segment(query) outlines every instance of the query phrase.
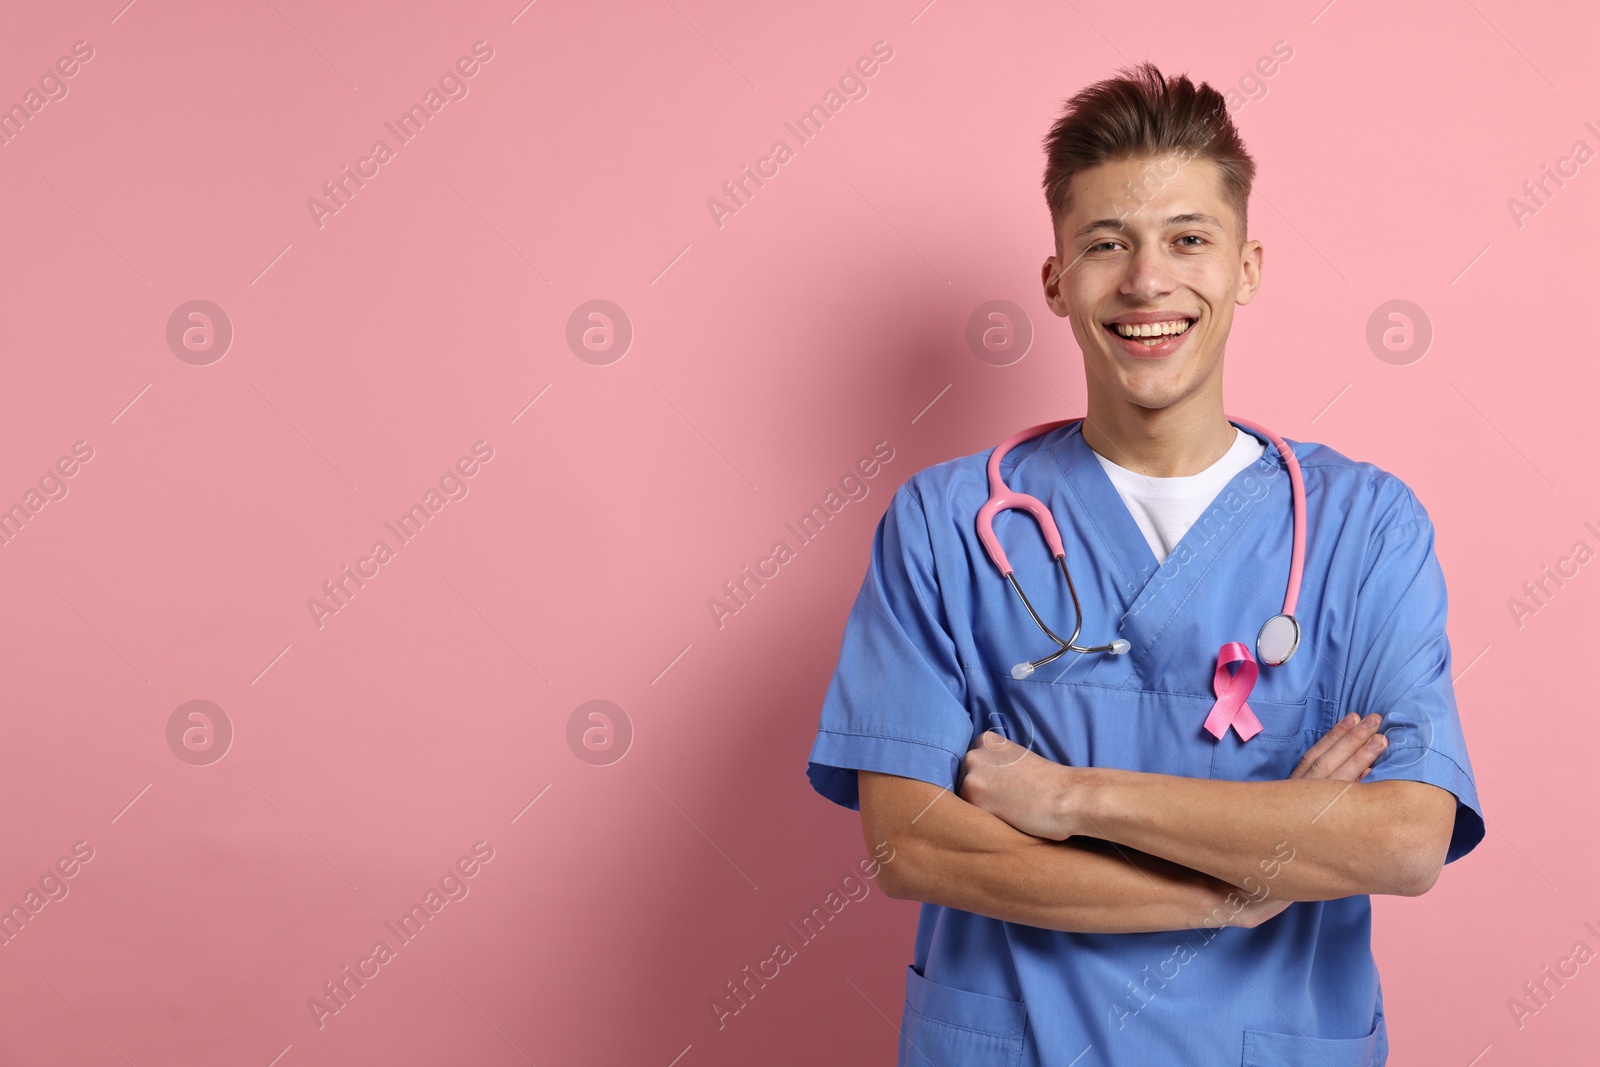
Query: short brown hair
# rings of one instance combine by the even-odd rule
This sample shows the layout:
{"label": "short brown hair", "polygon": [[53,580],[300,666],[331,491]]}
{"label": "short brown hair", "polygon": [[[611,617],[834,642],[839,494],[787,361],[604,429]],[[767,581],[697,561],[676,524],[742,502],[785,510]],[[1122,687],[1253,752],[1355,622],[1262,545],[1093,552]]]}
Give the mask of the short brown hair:
{"label": "short brown hair", "polygon": [[1147,61],[1085,88],[1067,100],[1064,111],[1043,141],[1047,160],[1043,184],[1060,255],[1061,222],[1070,209],[1070,181],[1075,173],[1103,163],[1134,158],[1176,155],[1209,160],[1219,168],[1222,196],[1236,214],[1241,244],[1246,238],[1247,205],[1256,168],[1230,118],[1223,95],[1204,81],[1197,88],[1185,74],[1169,78]]}

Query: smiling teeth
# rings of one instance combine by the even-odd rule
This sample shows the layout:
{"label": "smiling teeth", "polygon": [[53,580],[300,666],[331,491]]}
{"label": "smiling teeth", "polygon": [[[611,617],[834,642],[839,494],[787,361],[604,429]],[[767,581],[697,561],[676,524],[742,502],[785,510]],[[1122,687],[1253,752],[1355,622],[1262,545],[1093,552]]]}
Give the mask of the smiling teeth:
{"label": "smiling teeth", "polygon": [[1174,321],[1133,325],[1113,324],[1113,329],[1122,337],[1150,337],[1183,334],[1191,324],[1188,320],[1174,320]]}

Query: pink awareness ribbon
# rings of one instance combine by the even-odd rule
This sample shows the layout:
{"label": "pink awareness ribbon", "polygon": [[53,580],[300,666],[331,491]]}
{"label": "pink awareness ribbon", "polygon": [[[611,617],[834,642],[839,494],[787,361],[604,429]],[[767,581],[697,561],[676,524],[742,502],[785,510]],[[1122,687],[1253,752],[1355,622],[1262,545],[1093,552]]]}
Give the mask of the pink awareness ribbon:
{"label": "pink awareness ribbon", "polygon": [[[1220,649],[1213,684],[1217,699],[1203,725],[1215,737],[1220,740],[1231,724],[1242,742],[1246,741],[1262,730],[1262,725],[1245,701],[1258,678],[1259,668],[1246,645],[1238,642],[1229,642]],[[1229,665],[1238,663],[1237,670],[1230,674]]]}

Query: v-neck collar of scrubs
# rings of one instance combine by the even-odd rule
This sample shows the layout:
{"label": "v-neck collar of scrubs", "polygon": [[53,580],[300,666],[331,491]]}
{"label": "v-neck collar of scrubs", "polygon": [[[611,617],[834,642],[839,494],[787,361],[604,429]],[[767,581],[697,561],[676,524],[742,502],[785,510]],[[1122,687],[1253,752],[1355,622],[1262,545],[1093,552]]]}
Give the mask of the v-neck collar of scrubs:
{"label": "v-neck collar of scrubs", "polygon": [[[1091,544],[1066,537],[1067,563],[1076,575],[1098,567],[1112,567],[1124,606],[1118,628],[1136,647],[1153,647],[1163,630],[1226,547],[1250,525],[1265,503],[1274,514],[1280,508],[1285,522],[1290,521],[1286,465],[1275,445],[1245,427],[1239,427],[1266,445],[1261,457],[1235,474],[1207,505],[1207,513],[1252,475],[1266,480],[1268,491],[1254,496],[1238,491],[1240,505],[1220,532],[1207,526],[1205,511],[1186,532],[1164,563],[1156,559],[1136,521],[1082,434],[1082,420],[1056,431],[1043,445],[1060,472],[1046,498],[1054,515],[1072,514]],[[1262,622],[1273,613],[1270,609],[1261,615]]]}

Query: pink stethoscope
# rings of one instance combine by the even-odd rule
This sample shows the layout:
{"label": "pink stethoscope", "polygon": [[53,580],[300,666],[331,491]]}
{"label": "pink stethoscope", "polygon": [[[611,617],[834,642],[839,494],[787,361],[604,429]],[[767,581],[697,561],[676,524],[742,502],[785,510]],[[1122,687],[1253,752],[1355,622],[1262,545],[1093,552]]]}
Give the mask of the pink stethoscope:
{"label": "pink stethoscope", "polygon": [[[1002,441],[991,453],[987,466],[990,497],[977,513],[977,533],[991,559],[1010,583],[1039,629],[1059,646],[1057,651],[1041,659],[1017,663],[1010,672],[1015,679],[1023,679],[1067,652],[1124,654],[1130,650],[1130,643],[1120,637],[1104,645],[1084,647],[1075,644],[1083,622],[1081,607],[1066,562],[1061,535],[1046,505],[1031,495],[1010,490],[999,472],[1004,456],[1019,443],[1081,419],[1075,418],[1039,424],[1020,431]],[[1026,597],[994,532],[993,520],[1001,511],[1023,509],[1034,517],[1054,558],[1058,562],[1072,598],[1076,619],[1071,637],[1064,641],[1045,624]],[[1265,621],[1256,641],[1258,660],[1274,667],[1287,662],[1299,646],[1302,631],[1294,615],[1304,566],[1305,496],[1300,467],[1292,449],[1272,431],[1243,419],[1229,418],[1230,422],[1258,432],[1274,444],[1287,463],[1291,486],[1293,520],[1292,559],[1282,612]],[[1257,667],[1245,645],[1231,641],[1220,650],[1216,681],[1218,704],[1206,725],[1219,739],[1231,723],[1244,740],[1261,728],[1244,701],[1255,680]],[[1238,670],[1230,675],[1227,666],[1237,662]]]}

